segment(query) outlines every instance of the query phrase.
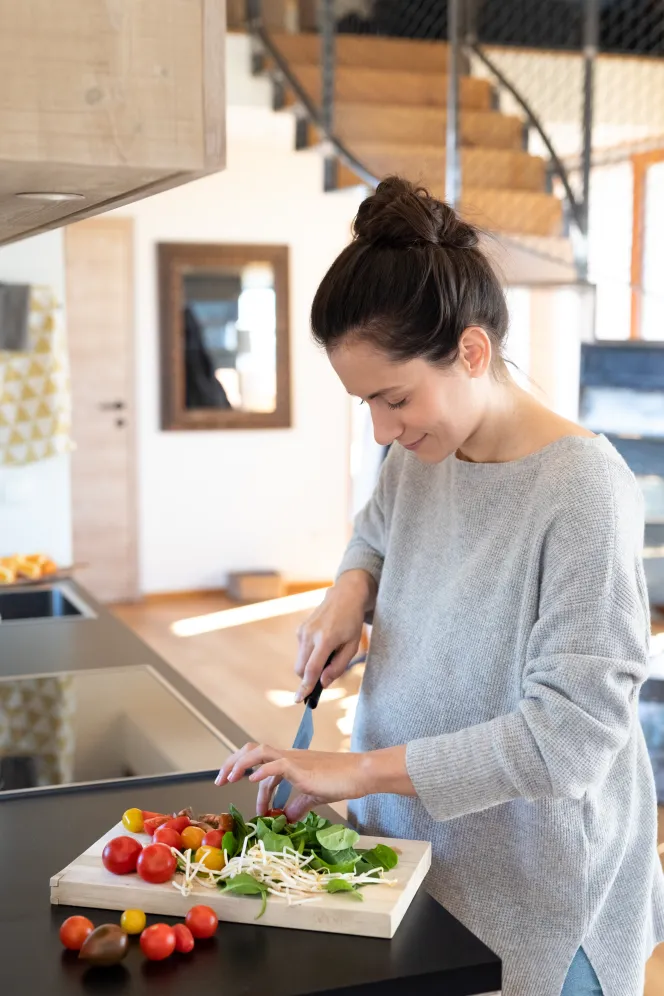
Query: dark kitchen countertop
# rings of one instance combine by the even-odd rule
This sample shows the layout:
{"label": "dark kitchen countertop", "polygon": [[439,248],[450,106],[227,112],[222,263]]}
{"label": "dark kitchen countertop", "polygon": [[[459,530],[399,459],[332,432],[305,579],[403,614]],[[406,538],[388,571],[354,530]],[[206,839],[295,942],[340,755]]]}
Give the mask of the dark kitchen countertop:
{"label": "dark kitchen countertop", "polygon": [[[392,941],[245,925],[222,923],[213,941],[199,942],[191,956],[175,956],[163,963],[147,963],[133,938],[129,957],[114,969],[86,969],[59,945],[58,929],[65,917],[79,911],[97,923],[119,921],[118,913],[49,906],[49,879],[118,821],[122,812],[129,807],[171,811],[190,805],[199,811],[224,811],[231,801],[247,812],[253,809],[256,788],[247,782],[218,790],[208,776],[182,775],[159,781],[30,793],[0,800],[0,990],[8,996],[25,992],[45,996],[61,996],[78,992],[114,994],[174,996],[185,991],[226,993],[240,996],[414,996],[439,990],[449,996],[475,996],[500,990],[501,964],[495,955],[421,889]],[[81,591],[98,614],[97,619],[0,625],[0,675],[24,675],[104,667],[151,665],[234,744],[246,742],[247,735],[119,622]],[[168,918],[149,917],[149,923]]]}

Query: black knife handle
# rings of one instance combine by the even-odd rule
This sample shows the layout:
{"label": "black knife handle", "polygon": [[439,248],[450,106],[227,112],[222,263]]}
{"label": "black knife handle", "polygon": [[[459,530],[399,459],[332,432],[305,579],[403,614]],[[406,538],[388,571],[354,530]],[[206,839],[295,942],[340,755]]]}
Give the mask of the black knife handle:
{"label": "black knife handle", "polygon": [[[322,673],[318,680],[311,693],[304,699],[304,704],[313,710],[317,707],[323,690],[322,680]],[[329,666],[335,656],[337,651],[335,650],[328,658],[324,666],[323,670]]]}

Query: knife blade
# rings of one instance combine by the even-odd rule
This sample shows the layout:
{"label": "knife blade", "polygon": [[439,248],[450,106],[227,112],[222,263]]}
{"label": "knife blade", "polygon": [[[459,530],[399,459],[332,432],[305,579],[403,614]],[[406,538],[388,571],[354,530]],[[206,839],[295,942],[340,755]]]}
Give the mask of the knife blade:
{"label": "knife blade", "polygon": [[[304,712],[291,748],[305,750],[309,748],[313,735],[313,711],[318,705],[323,689],[321,676],[310,694],[304,699]],[[284,779],[278,786],[272,806],[276,809],[284,809],[292,789],[292,784]],[[330,655],[326,662],[323,671],[330,664],[335,655],[336,651]]]}

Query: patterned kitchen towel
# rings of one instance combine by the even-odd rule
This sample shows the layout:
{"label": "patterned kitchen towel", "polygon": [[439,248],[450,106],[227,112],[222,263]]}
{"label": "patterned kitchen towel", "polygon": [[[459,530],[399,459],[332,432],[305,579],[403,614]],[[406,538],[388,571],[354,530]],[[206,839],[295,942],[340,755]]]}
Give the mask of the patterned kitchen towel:
{"label": "patterned kitchen towel", "polygon": [[49,288],[32,287],[31,291],[29,319],[30,352],[23,355],[0,350],[0,465],[19,466],[71,451],[71,394],[66,340],[62,312]]}

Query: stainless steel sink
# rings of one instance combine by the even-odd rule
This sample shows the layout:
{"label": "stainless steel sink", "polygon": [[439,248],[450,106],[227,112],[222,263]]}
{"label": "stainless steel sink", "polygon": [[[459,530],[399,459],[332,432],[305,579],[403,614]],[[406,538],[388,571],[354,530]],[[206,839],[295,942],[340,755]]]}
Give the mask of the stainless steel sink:
{"label": "stainless steel sink", "polygon": [[59,583],[29,586],[8,591],[0,591],[0,625],[22,622],[49,621],[62,619],[95,618],[95,613],[65,581]]}

